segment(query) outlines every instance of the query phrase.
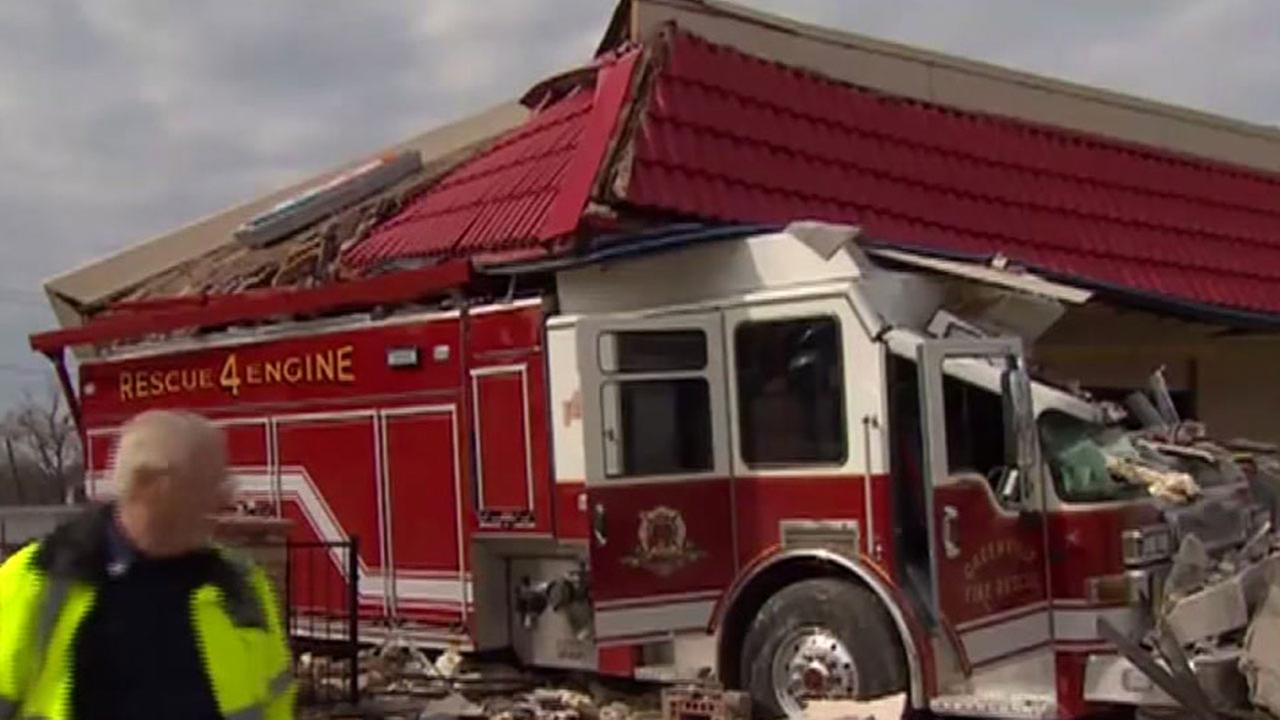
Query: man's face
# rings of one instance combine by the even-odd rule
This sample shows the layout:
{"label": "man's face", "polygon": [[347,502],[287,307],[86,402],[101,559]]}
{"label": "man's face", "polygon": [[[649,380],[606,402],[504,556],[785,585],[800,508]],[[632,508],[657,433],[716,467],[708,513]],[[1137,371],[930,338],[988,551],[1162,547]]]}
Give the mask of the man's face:
{"label": "man's face", "polygon": [[191,457],[193,461],[189,467],[175,468],[165,483],[158,488],[161,497],[156,498],[157,509],[165,515],[165,524],[173,534],[170,540],[176,551],[183,552],[199,549],[208,542],[214,528],[213,516],[232,502],[234,488],[227,474],[225,451],[218,444],[211,442]]}

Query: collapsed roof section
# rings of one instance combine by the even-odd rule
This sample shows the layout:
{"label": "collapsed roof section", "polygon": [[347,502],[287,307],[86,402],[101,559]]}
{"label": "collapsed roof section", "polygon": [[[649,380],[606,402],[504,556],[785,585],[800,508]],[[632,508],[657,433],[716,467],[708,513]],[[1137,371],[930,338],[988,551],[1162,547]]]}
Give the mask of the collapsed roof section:
{"label": "collapsed roof section", "polygon": [[[611,86],[604,71],[592,97],[581,91],[540,112],[485,153],[463,164],[351,254],[361,265],[434,256],[515,253],[540,242],[568,248],[582,208],[591,201],[619,211],[723,222],[781,223],[801,217],[857,224],[873,242],[893,247],[980,259],[999,256],[1095,287],[1118,290],[1195,305],[1215,306],[1262,314],[1280,313],[1280,178],[1275,175],[1050,127],[889,96],[777,64],[668,28],[651,40],[630,102],[592,102]],[[589,147],[579,139],[604,127],[617,127],[616,151],[604,162],[602,135]],[[632,74],[614,62],[619,88]]]}
{"label": "collapsed roof section", "polygon": [[478,257],[492,262],[562,252],[577,230],[622,114],[641,51],[634,47],[600,57],[590,73],[578,74],[579,81],[564,88],[550,87],[538,94],[541,105],[524,124],[506,134],[482,153],[452,170],[427,192],[346,255],[351,264],[367,268],[388,263],[449,256]]}

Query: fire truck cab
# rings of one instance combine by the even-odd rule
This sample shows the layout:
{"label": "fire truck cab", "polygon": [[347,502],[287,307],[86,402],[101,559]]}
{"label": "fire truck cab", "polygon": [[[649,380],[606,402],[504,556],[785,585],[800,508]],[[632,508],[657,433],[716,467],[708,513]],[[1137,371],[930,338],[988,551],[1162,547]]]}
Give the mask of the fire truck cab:
{"label": "fire truck cab", "polygon": [[[511,648],[528,664],[666,682],[710,677],[747,690],[764,713],[798,716],[813,697],[871,697],[904,691],[911,705],[943,714],[1029,718],[1085,715],[1099,702],[1161,703],[1161,696],[1100,636],[1099,619],[1128,632],[1142,627],[1156,578],[1175,548],[1169,514],[1147,495],[1072,496],[1040,441],[1049,425],[1085,438],[1104,421],[1097,406],[1030,378],[1021,337],[964,319],[956,287],[932,274],[891,269],[868,256],[851,227],[804,222],[750,232],[653,234],[564,260],[501,270],[511,289],[533,286],[536,292],[447,307],[417,306],[237,330],[128,348],[84,364],[80,373],[92,489],[109,496],[110,447],[119,424],[143,407],[194,406],[225,426],[244,497],[293,520],[299,540],[360,537],[360,578],[345,577],[345,566],[291,569],[293,586],[357,584],[366,638],[400,634],[429,645],[459,644],[474,650]],[[1204,489],[1218,515],[1221,546],[1240,544],[1263,520],[1240,482]],[[1034,285],[1010,275],[986,290],[1034,299]],[[323,601],[295,597],[295,611],[324,614]]]}
{"label": "fire truck cab", "polygon": [[602,658],[634,659],[637,674],[688,676],[704,665],[732,685],[751,687],[764,707],[795,714],[806,696],[873,696],[904,689],[941,711],[948,695],[979,696],[979,690],[1016,689],[1023,696],[1053,697],[1056,673],[1050,630],[1049,580],[1044,530],[1046,493],[1037,454],[1033,403],[1095,421],[1093,406],[1044,386],[1033,392],[1018,337],[989,335],[941,315],[943,286],[922,275],[878,268],[857,247],[852,229],[798,223],[781,232],[564,271],[556,278],[561,314],[547,323],[556,484],[582,484],[577,507],[586,513],[594,638]]}

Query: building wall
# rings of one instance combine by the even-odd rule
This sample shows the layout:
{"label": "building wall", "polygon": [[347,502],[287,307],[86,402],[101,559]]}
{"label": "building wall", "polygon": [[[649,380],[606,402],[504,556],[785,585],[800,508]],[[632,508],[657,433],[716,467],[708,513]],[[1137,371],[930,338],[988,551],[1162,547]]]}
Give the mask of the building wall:
{"label": "building wall", "polygon": [[1202,413],[1219,437],[1241,436],[1280,443],[1280,340],[1265,341],[1242,341],[1223,342],[1219,347],[1206,351],[1200,367],[1200,381],[1203,389],[1201,403]]}
{"label": "building wall", "polygon": [[1192,324],[1152,315],[1095,309],[1074,310],[1033,346],[1033,363],[1045,376],[1056,381],[1078,380],[1083,387],[1141,387],[1151,372],[1164,365],[1170,390],[1190,397],[1197,418],[1208,424],[1210,435],[1223,439],[1242,437],[1271,442],[1280,441],[1280,336],[1257,335],[1233,337],[1221,335],[1221,328]]}

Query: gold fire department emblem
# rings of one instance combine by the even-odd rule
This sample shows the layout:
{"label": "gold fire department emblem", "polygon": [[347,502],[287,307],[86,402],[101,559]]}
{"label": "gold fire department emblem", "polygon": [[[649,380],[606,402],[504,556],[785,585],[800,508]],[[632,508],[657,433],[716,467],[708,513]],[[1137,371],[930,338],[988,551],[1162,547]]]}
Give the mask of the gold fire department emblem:
{"label": "gold fire department emblem", "polygon": [[642,568],[664,577],[704,557],[705,553],[688,541],[686,524],[681,513],[669,507],[659,506],[640,514],[637,545],[630,554],[622,558],[623,563],[630,567]]}

